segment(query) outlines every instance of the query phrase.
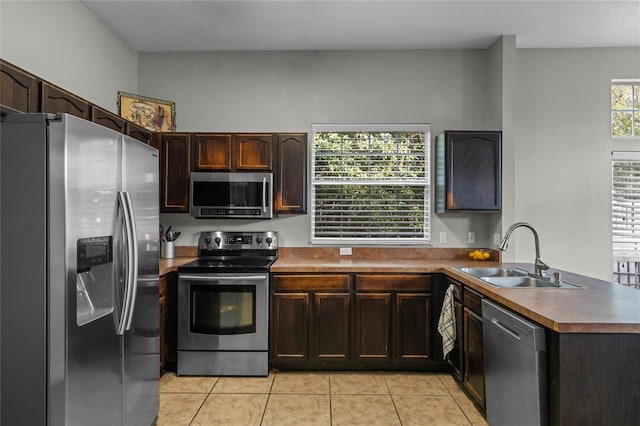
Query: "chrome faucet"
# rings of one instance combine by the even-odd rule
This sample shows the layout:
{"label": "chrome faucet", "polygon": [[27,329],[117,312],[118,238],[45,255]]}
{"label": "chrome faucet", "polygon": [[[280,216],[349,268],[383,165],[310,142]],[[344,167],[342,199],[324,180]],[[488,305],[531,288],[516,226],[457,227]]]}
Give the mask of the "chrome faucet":
{"label": "chrome faucet", "polygon": [[538,234],[537,233],[533,226],[525,222],[519,222],[510,226],[507,230],[505,236],[500,245],[499,248],[500,251],[505,251],[508,246],[508,241],[512,233],[516,228],[521,227],[525,227],[531,230],[534,236],[535,248],[536,256],[534,264],[535,268],[535,275],[539,277],[543,277],[543,271],[549,269],[549,266],[540,259],[540,254]]}

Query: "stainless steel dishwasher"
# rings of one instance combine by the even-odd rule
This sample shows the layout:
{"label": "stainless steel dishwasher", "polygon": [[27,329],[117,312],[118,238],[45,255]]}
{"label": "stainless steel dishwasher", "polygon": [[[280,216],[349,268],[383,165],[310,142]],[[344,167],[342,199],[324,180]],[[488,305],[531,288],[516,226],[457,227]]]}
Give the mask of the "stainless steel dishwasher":
{"label": "stainless steel dishwasher", "polygon": [[545,329],[490,301],[482,299],[486,413],[488,423],[492,426],[512,426],[547,425],[547,382],[546,337]]}

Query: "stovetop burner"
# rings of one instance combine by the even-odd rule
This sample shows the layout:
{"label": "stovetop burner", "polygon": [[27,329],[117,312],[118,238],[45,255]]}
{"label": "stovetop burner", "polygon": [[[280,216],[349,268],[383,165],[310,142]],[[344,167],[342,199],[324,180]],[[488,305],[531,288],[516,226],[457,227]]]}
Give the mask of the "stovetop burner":
{"label": "stovetop burner", "polygon": [[192,272],[224,272],[230,270],[235,272],[246,271],[267,271],[277,258],[276,256],[258,257],[222,256],[220,257],[202,257],[179,267],[179,271],[183,271],[188,270]]}
{"label": "stovetop burner", "polygon": [[233,232],[207,231],[201,233],[199,240],[199,258],[183,265],[178,268],[178,272],[201,273],[234,272],[239,273],[244,272],[269,271],[270,266],[277,260],[277,250],[278,242],[276,232]]}

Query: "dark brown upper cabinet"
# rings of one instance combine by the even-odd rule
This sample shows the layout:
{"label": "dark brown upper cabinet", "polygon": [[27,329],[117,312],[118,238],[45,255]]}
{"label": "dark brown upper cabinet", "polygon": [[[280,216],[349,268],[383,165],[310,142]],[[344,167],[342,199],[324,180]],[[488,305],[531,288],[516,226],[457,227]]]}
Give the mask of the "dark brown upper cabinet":
{"label": "dark brown upper cabinet", "polygon": [[189,207],[190,154],[190,147],[191,135],[188,133],[161,133],[161,146],[160,150],[161,158],[160,172],[161,180],[161,189],[160,212],[170,212],[189,213]]}
{"label": "dark brown upper cabinet", "polygon": [[273,138],[272,134],[235,134],[233,141],[233,148],[235,155],[231,157],[236,161],[232,168],[236,170],[259,171],[269,171],[273,169]]}
{"label": "dark brown upper cabinet", "polygon": [[483,212],[500,211],[502,202],[501,131],[446,131],[436,137],[436,165],[435,169],[436,183],[436,212],[441,213],[455,211],[472,211]]}
{"label": "dark brown upper cabinet", "polygon": [[153,132],[149,130],[130,121],[126,121],[125,134],[152,146],[160,151],[160,145],[161,133]]}
{"label": "dark brown upper cabinet", "polygon": [[192,139],[193,162],[192,167],[194,171],[231,171],[232,167],[232,145],[233,135],[226,133],[207,133],[205,134],[195,134]]}
{"label": "dark brown upper cabinet", "polygon": [[27,72],[4,61],[0,60],[0,107],[2,111],[7,113],[16,112],[38,112],[39,106],[39,96],[40,80]]}
{"label": "dark brown upper cabinet", "polygon": [[91,107],[89,102],[47,82],[42,82],[41,112],[52,113],[67,113],[87,120],[91,120]]}
{"label": "dark brown upper cabinet", "polygon": [[119,132],[120,133],[126,133],[126,120],[111,112],[95,105],[93,105],[91,109],[91,121]]}
{"label": "dark brown upper cabinet", "polygon": [[201,133],[194,136],[192,144],[193,155],[192,166],[193,171],[273,171],[274,146],[273,146],[273,134],[257,134]]}
{"label": "dark brown upper cabinet", "polygon": [[277,153],[276,157],[275,186],[275,209],[277,213],[294,214],[304,214],[307,210],[307,195],[306,191],[307,183],[306,155],[307,149],[307,133],[301,133],[299,134],[276,134],[276,149]]}

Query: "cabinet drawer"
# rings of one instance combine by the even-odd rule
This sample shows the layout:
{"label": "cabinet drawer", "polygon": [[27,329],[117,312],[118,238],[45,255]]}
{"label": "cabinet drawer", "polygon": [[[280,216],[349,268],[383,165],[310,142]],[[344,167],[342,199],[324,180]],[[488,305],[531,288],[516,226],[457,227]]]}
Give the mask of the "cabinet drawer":
{"label": "cabinet drawer", "polygon": [[272,287],[274,291],[349,291],[349,275],[343,274],[322,274],[320,275],[272,275]]}
{"label": "cabinet drawer", "polygon": [[356,275],[356,291],[362,291],[431,291],[431,277],[424,275],[394,275],[389,274],[385,275]]}
{"label": "cabinet drawer", "polygon": [[481,300],[483,296],[476,292],[470,289],[465,287],[464,292],[463,305],[468,308],[476,314],[481,316]]}

